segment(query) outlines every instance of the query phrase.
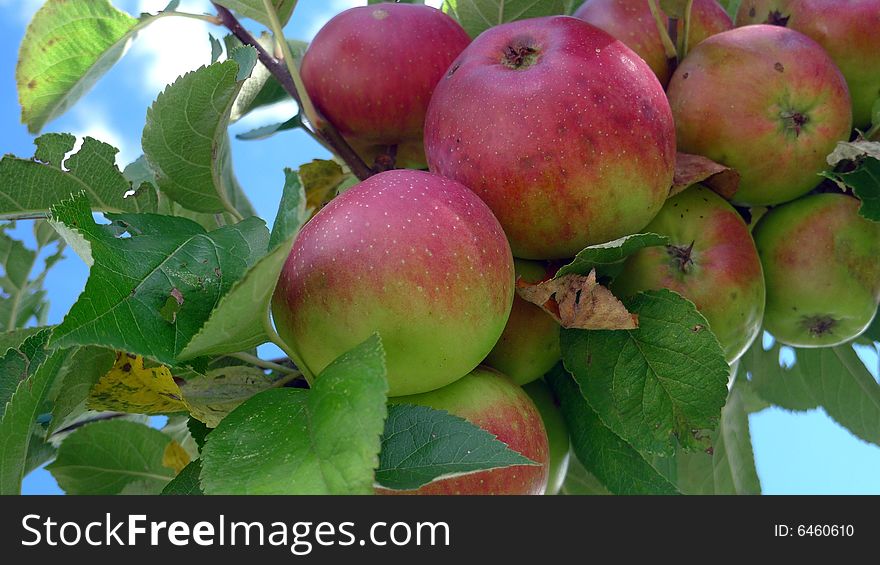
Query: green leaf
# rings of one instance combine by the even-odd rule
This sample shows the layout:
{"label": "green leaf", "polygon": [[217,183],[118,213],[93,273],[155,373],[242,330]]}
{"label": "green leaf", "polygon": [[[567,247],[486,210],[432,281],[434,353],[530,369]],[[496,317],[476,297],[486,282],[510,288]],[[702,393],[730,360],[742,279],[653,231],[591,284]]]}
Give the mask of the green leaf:
{"label": "green leaf", "polygon": [[619,265],[630,255],[643,248],[666,245],[669,241],[668,237],[650,233],[625,236],[613,241],[588,247],[577,254],[573,261],[560,268],[554,278],[558,278],[570,274],[588,275],[592,269],[596,269],[599,275],[609,275],[615,265]]}
{"label": "green leaf", "polygon": [[184,360],[206,355],[226,353],[245,350],[269,341],[266,329],[269,324],[269,304],[282,268],[290,252],[294,239],[307,218],[305,206],[306,201],[302,186],[295,171],[285,169],[285,183],[277,217],[269,241],[269,253],[256,262],[220,301],[204,325],[180,353],[179,358]]}
{"label": "green leaf", "polygon": [[[189,210],[181,206],[166,196],[159,193],[155,178],[155,173],[147,162],[146,157],[142,155],[124,169],[123,174],[133,187],[139,187],[138,193],[134,196],[142,202],[142,211],[156,212],[160,214],[186,218],[194,221],[208,230],[237,222],[237,218],[228,212],[220,214],[202,213]],[[241,215],[248,216],[256,215],[243,193],[239,195],[235,193],[242,190],[236,180],[233,184],[234,192],[230,199]]]}
{"label": "green leaf", "polygon": [[138,31],[161,16],[143,15],[139,20],[115,8],[106,0],[71,1],[67,0],[48,0],[31,20],[21,44],[15,77],[22,111],[21,118],[31,133],[38,133],[46,123],[64,113],[96,83],[120,58]]}
{"label": "green leaf", "polygon": [[[28,338],[46,329],[45,327],[29,327],[8,331],[0,332],[0,357],[4,357],[10,349],[16,349]],[[0,369],[0,373],[2,373],[3,369]]]}
{"label": "green leaf", "polygon": [[[244,82],[231,110],[230,121],[235,122],[256,109],[291,99],[290,95],[280,83],[262,63],[258,62],[250,76]],[[287,40],[288,46],[298,66],[308,46],[306,42],[295,40]],[[273,36],[265,31],[257,38],[257,42],[270,53],[275,51]],[[232,52],[243,44],[234,35],[227,35],[224,39],[227,52]]]}
{"label": "green leaf", "polygon": [[717,425],[726,396],[730,370],[721,347],[702,316],[691,302],[668,290],[640,293],[625,302],[627,309],[639,315],[639,328],[635,330],[603,331],[562,330],[561,342],[565,367],[574,376],[586,400],[608,427],[642,453],[671,454],[677,440],[687,448],[700,448],[697,436],[704,430],[713,430]]}
{"label": "green leaf", "polygon": [[284,122],[267,125],[236,135],[237,139],[246,141],[266,139],[280,132],[298,128],[303,126],[301,115],[297,114],[288,120]]}
{"label": "green leaf", "polygon": [[613,494],[677,494],[676,488],[627,442],[605,425],[596,413],[583,398],[577,385],[561,366],[557,365],[545,378],[560,401],[562,413],[570,433],[573,450],[581,464]]}
{"label": "green leaf", "polygon": [[50,434],[69,426],[87,411],[86,403],[91,389],[101,376],[107,373],[113,365],[115,358],[115,352],[108,349],[92,346],[79,348],[68,356],[61,368],[50,396],[53,400],[52,415],[48,430]]}
{"label": "green leaf", "polygon": [[761,494],[761,486],[755,465],[749,426],[748,414],[745,408],[742,394],[743,384],[738,382],[733,388],[722,412],[722,418],[718,429],[712,436],[712,453],[679,451],[676,456],[677,470],[677,485],[684,494]]}
{"label": "green leaf", "polygon": [[160,494],[165,495],[203,495],[199,481],[199,475],[201,472],[201,460],[193,460],[176,476],[165,487]]}
{"label": "green leaf", "polygon": [[117,420],[109,420],[88,424],[78,429],[65,439],[58,451],[55,461],[46,467],[67,494],[159,494],[174,476],[174,471],[162,465],[165,452],[172,439],[160,431],[141,424]]}
{"label": "green leaf", "polygon": [[400,404],[389,406],[376,477],[376,481],[383,487],[398,490],[416,489],[433,481],[455,474],[461,474],[517,465],[537,465],[534,461],[514,451],[487,431],[461,418],[444,411],[416,405]]}
{"label": "green leaf", "polygon": [[[271,24],[265,8],[263,0],[216,0],[216,3],[226,7],[234,12],[242,18],[249,18],[257,21],[267,26]],[[297,0],[272,0],[272,5],[283,27],[290,19]]]}
{"label": "green leaf", "polygon": [[747,369],[751,375],[751,383],[755,391],[764,399],[787,409],[804,410],[820,405],[829,416],[862,440],[880,445],[880,386],[849,343],[837,347],[794,350],[795,362],[790,368],[780,366],[778,345],[767,352],[753,346],[747,354]]}
{"label": "green leaf", "polygon": [[51,329],[40,328],[38,332],[28,335],[24,332],[13,332],[22,339],[17,344],[7,348],[0,360],[0,418],[4,414],[7,404],[11,399],[22,382],[29,378],[34,372],[45,360],[48,354],[45,348],[51,334]]}
{"label": "green leaf", "polygon": [[718,0],[719,4],[721,4],[725,9],[732,20],[736,20],[736,16],[741,4],[742,4],[742,0]]}
{"label": "green leaf", "polygon": [[567,0],[445,0],[442,6],[442,11],[454,17],[468,33],[471,37],[475,37],[487,29],[503,23],[544,16],[562,14],[566,13],[568,6]]}
{"label": "green leaf", "polygon": [[872,323],[863,334],[862,337],[866,338],[875,342],[880,342],[880,311],[877,312]]}
{"label": "green leaf", "polygon": [[[81,196],[52,208],[52,223],[74,247],[79,247],[91,269],[85,289],[53,335],[53,346],[99,345],[145,356],[164,364],[174,364],[178,353],[204,324],[214,306],[265,252],[269,234],[261,219],[253,218],[206,233],[199,225],[186,219],[147,214],[107,216],[115,223],[109,227],[95,224],[85,198]],[[171,295],[183,301],[173,323],[168,321],[159,313]],[[124,230],[130,237],[116,237],[119,230]]]}
{"label": "green leaf", "polygon": [[739,369],[743,378],[749,375],[751,388],[760,398],[782,408],[793,411],[805,411],[819,407],[818,401],[813,395],[805,373],[810,368],[801,363],[788,368],[782,366],[780,360],[781,348],[779,344],[774,344],[769,350],[765,350],[761,339],[757,339],[741,359]]}
{"label": "green leaf", "polygon": [[19,383],[8,403],[0,421],[0,495],[19,494],[23,477],[28,466],[28,455],[33,437],[36,418],[41,413],[48,392],[59,369],[67,356],[67,352],[56,351],[45,359],[29,377]]}
{"label": "green leaf", "polygon": [[314,388],[308,391],[289,388],[271,389],[254,396],[231,413],[208,436],[202,452],[201,486],[207,494],[368,494],[372,492],[373,472],[379,461],[380,438],[386,413],[387,382],[383,350],[378,336],[373,336],[333,362],[317,377]]}
{"label": "green leaf", "polygon": [[86,192],[91,208],[100,211],[120,212],[125,211],[156,211],[143,208],[143,199],[124,197],[125,193],[131,190],[131,185],[115,165],[116,148],[89,137],[85,138],[79,150],[65,158],[74,148],[76,138],[71,134],[44,134],[35,140],[37,148],[33,159],[24,159],[9,155],[0,158],[0,217],[45,213],[53,205],[75,194]]}
{"label": "green leaf", "polygon": [[852,161],[855,165],[854,170],[845,173],[833,172],[827,172],[823,175],[836,182],[844,188],[851,188],[855,194],[862,202],[859,212],[865,218],[880,223],[880,142],[862,141],[855,142],[839,142],[837,148],[827,158],[829,165],[834,166],[843,161]]}
{"label": "green leaf", "polygon": [[180,389],[193,417],[204,423],[210,428],[216,428],[222,419],[247,400],[262,391],[273,387],[274,381],[257,368],[244,366],[231,366],[209,371],[207,375],[190,379],[180,385]]}
{"label": "green leaf", "polygon": [[577,460],[576,455],[569,458],[569,465],[564,482],[560,490],[560,494],[567,495],[610,495],[611,493],[608,489]]}
{"label": "green leaf", "polygon": [[211,430],[202,422],[194,418],[190,417],[187,422],[187,427],[189,430],[191,436],[195,441],[200,451],[204,446],[206,437]]}
{"label": "green leaf", "polygon": [[148,110],[142,141],[145,156],[156,175],[156,182],[161,192],[189,210],[208,213],[233,212],[237,209],[232,199],[236,183],[233,172],[227,130],[232,106],[245,79],[251,72],[256,62],[256,50],[249,46],[234,50],[226,61],[212,64],[181,76],[160,95]]}

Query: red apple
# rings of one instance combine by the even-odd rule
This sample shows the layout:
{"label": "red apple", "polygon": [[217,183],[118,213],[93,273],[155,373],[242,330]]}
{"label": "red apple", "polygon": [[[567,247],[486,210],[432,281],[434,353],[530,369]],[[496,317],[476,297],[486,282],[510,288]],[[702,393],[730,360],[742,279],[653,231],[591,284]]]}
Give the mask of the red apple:
{"label": "red apple", "polygon": [[852,100],[854,126],[864,129],[871,123],[871,112],[873,104],[880,98],[880,6],[880,0],[785,0],[745,0],[741,5],[736,18],[737,25],[767,23],[787,27],[805,34],[822,45],[839,67],[847,81]]}
{"label": "red apple", "polygon": [[[586,0],[573,15],[604,30],[625,43],[647,62],[663,85],[667,84],[672,73],[672,69],[667,58],[656,23],[650,10],[648,0]],[[692,48],[710,36],[733,28],[732,21],[723,7],[714,0],[695,0],[692,6],[688,44],[688,49]],[[677,34],[684,34],[684,22],[680,20],[677,26]],[[668,21],[664,14],[664,25],[668,27]]]}
{"label": "red apple", "polygon": [[318,33],[304,55],[301,68],[302,78],[310,97],[320,112],[368,159],[377,151],[369,146],[408,145],[407,153],[401,156],[408,162],[424,162],[421,144],[425,114],[433,89],[453,60],[470,43],[470,38],[457,22],[439,10],[423,5],[382,3],[348,9],[333,17]]}
{"label": "red apple", "polygon": [[748,227],[735,209],[727,202],[709,189],[696,185],[669,199],[646,231],[668,236],[671,240],[667,247],[654,247],[642,249],[628,258],[623,270],[613,283],[612,290],[620,296],[627,296],[643,290],[668,288],[691,300],[708,321],[710,328],[719,340],[729,363],[734,363],[748,348],[760,332],[765,304],[765,286],[760,260]]}
{"label": "red apple", "polygon": [[860,201],[840,193],[811,195],[771,210],[761,218],[754,230],[755,239],[764,267],[767,284],[767,306],[765,326],[780,342],[797,347],[833,346],[848,341],[865,331],[875,316],[880,299],[880,223],[872,222],[858,215]]}
{"label": "red apple", "polygon": [[736,169],[742,178],[734,202],[751,205],[768,205],[782,203],[807,193],[821,181],[818,174],[827,167],[826,158],[840,140],[848,140],[851,128],[850,100],[845,80],[831,59],[817,43],[800,33],[781,27],[758,25],[731,30],[712,36],[697,46],[679,66],[669,84],[668,93],[675,120],[679,151],[699,154]]}
{"label": "red apple", "polygon": [[425,126],[425,152],[432,171],[460,182],[475,191],[495,213],[508,236],[515,257],[539,259],[570,258],[585,247],[639,231],[651,220],[667,197],[672,180],[675,155],[674,125],[663,89],[646,63],[624,44],[603,31],[572,17],[549,17],[518,21],[488,29],[464,50],[437,85],[428,110]]}
{"label": "red apple", "polygon": [[[518,384],[523,385],[540,378],[546,373],[561,359],[560,338],[560,325],[548,314],[539,307],[515,295],[511,312],[501,337],[483,363],[496,369],[512,378]],[[518,278],[530,283],[538,283],[552,278],[553,274],[545,263],[515,259],[515,272]]]}
{"label": "red apple", "polygon": [[446,385],[466,375],[488,354],[503,331],[513,300],[514,274],[511,253],[500,225],[483,202],[462,184],[426,172],[394,169],[371,177],[335,198],[304,226],[283,269],[273,300],[273,315],[280,337],[296,351],[312,374],[317,374],[333,360],[377,331],[385,347],[389,386],[391,396],[426,392]]}
{"label": "red apple", "polygon": [[448,412],[465,419],[489,432],[513,450],[534,461],[540,465],[521,465],[488,470],[437,480],[414,491],[392,491],[377,489],[380,494],[420,494],[424,495],[477,494],[502,495],[506,494],[533,495],[543,494],[547,486],[549,466],[549,450],[548,437],[539,411],[528,395],[507,377],[491,369],[479,368],[463,378],[443,388],[422,394],[391,399],[396,403],[421,405]]}

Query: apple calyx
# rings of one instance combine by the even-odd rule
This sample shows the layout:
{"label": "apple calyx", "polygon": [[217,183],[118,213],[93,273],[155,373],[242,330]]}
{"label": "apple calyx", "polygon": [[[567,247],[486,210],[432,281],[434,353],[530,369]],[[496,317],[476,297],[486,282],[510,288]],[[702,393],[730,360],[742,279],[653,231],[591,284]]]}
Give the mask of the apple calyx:
{"label": "apple calyx", "polygon": [[694,240],[687,247],[671,245],[666,246],[667,251],[670,256],[674,266],[683,273],[688,273],[691,267],[694,263],[692,255],[695,242]]}
{"label": "apple calyx", "polygon": [[808,115],[795,111],[786,111],[779,114],[784,123],[787,130],[793,130],[795,134],[795,137],[799,137],[804,127],[809,121]]}
{"label": "apple calyx", "polygon": [[834,328],[837,326],[837,320],[827,315],[823,316],[811,316],[804,318],[803,323],[806,328],[812,337],[816,338],[820,338],[833,333]]}
{"label": "apple calyx", "polygon": [[530,45],[530,41],[526,40],[505,47],[501,61],[505,66],[514,70],[524,70],[532,66],[537,62],[539,55],[538,49]]}
{"label": "apple calyx", "polygon": [[780,11],[776,10],[770,12],[765,24],[778,26],[782,27],[786,27],[790,18],[790,16],[783,15]]}

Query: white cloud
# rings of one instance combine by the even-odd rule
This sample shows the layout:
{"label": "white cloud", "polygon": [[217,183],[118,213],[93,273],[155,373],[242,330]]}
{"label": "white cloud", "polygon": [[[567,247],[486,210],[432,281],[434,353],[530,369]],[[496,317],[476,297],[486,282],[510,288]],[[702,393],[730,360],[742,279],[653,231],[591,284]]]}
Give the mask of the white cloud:
{"label": "white cloud", "polygon": [[[217,35],[218,31],[204,22],[188,18],[167,17],[153,23],[140,32],[131,49],[131,56],[139,59],[142,83],[147,92],[147,97],[153,98],[168,84],[172,83],[179,76],[210,62],[209,29]],[[209,3],[205,0],[195,0],[181,3],[179,10],[196,13],[210,12]],[[164,8],[168,0],[141,0],[138,6],[138,12],[154,13]]]}

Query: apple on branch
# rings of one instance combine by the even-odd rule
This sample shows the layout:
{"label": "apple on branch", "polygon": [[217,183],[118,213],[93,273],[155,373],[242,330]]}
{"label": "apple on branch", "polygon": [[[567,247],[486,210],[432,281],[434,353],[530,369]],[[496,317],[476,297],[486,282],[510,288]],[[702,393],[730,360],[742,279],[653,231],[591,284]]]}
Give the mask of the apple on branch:
{"label": "apple on branch", "polygon": [[453,60],[470,42],[470,38],[457,22],[439,10],[423,5],[400,3],[382,3],[348,9],[333,17],[317,34],[303,57],[301,73],[307,91],[314,104],[368,163],[395,145],[397,165],[421,169],[425,163],[422,135],[425,114],[433,89]]}
{"label": "apple on branch", "polygon": [[571,257],[587,246],[635,233],[649,223],[667,198],[672,183],[675,157],[675,138],[671,112],[663,89],[647,64],[627,46],[600,29],[572,17],[544,17],[500,25],[484,32],[463,51],[439,82],[430,101],[425,124],[425,149],[431,171],[458,181],[473,190],[489,205],[505,230],[515,257],[527,259],[559,259]]}

